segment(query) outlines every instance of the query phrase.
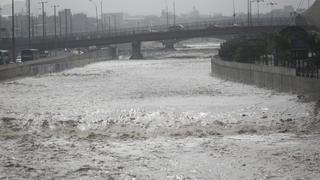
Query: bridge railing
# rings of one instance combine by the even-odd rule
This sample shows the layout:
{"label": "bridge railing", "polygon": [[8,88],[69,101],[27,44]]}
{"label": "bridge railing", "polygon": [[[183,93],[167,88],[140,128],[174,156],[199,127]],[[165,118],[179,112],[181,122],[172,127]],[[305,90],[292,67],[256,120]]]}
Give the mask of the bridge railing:
{"label": "bridge railing", "polygon": [[[170,31],[170,30],[173,25],[157,25],[155,26],[146,26],[127,28],[121,28],[108,30],[104,31],[94,32],[83,32],[68,34],[60,36],[56,36],[52,35],[46,36],[44,38],[41,36],[33,37],[32,42],[51,41],[67,41],[86,40],[104,38],[110,38],[122,36],[145,34],[164,32]],[[180,25],[184,27],[180,29],[182,31],[202,29],[219,27],[246,26],[270,26],[271,24],[274,26],[284,25],[288,25],[292,24],[292,20],[288,17],[277,17],[271,19],[266,17],[262,17],[258,19],[253,17],[251,25],[250,23],[249,25],[246,19],[237,19],[234,23],[234,20],[229,18],[227,19],[218,19],[207,21],[203,21],[188,23],[178,23],[175,25]],[[27,42],[29,38],[23,37],[25,38],[17,38],[17,42]]]}

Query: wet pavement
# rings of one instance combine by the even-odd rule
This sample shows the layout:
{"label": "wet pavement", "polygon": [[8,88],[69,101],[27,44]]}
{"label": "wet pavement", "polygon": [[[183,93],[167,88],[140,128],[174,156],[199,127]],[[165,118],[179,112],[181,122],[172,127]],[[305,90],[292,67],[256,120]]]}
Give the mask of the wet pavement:
{"label": "wet pavement", "polygon": [[58,73],[7,81],[0,84],[0,179],[213,179],[317,179],[320,175],[320,153],[319,116],[316,102],[303,102],[297,95],[286,94],[222,80],[212,76],[209,56],[216,54],[217,43],[213,40],[203,43],[187,42],[175,51],[151,50],[145,53],[147,59],[138,61],[118,60],[98,63]]}

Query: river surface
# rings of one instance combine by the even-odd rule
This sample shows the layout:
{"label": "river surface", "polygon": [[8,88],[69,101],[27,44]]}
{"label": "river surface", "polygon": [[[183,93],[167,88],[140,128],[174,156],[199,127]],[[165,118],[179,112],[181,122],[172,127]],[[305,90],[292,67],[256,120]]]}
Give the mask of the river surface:
{"label": "river surface", "polygon": [[0,179],[107,179],[134,180],[165,179],[172,180],[207,179],[320,179],[320,164],[319,103],[303,101],[303,96],[293,95],[222,80],[211,75],[210,56],[215,55],[218,44],[213,38],[205,41],[188,41],[181,43],[177,51],[149,50],[144,52],[146,60],[116,60],[97,63],[63,72],[12,80],[0,83]]}

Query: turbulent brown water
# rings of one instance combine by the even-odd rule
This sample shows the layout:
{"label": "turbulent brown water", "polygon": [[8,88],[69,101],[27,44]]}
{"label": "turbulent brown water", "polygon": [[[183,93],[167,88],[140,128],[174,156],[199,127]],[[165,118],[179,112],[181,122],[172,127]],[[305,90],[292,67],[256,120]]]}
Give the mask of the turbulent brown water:
{"label": "turbulent brown water", "polygon": [[222,80],[211,75],[209,56],[216,54],[216,40],[210,39],[203,43],[191,41],[183,43],[177,51],[148,50],[145,54],[146,59],[137,61],[122,60],[97,63],[63,72],[2,82],[0,84],[0,179],[182,179],[318,179],[320,175],[320,136],[318,132],[319,123],[318,103],[304,102],[295,95],[286,94]]}

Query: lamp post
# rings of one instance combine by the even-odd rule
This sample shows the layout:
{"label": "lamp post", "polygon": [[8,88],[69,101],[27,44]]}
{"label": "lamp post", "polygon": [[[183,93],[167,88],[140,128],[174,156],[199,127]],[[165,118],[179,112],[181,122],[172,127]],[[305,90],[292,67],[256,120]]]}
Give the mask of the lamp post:
{"label": "lamp post", "polygon": [[233,23],[235,26],[236,22],[236,13],[235,10],[236,12],[235,7],[235,0],[233,0]]}
{"label": "lamp post", "polygon": [[268,3],[266,4],[270,6],[270,25],[273,25],[273,6],[277,5],[277,3],[273,2]]}
{"label": "lamp post", "polygon": [[166,1],[166,19],[167,29],[169,26],[169,14],[168,5]]}
{"label": "lamp post", "polygon": [[98,12],[97,4],[92,0],[88,0],[94,4],[96,13],[96,17],[97,29],[97,33],[99,30],[99,25]]}
{"label": "lamp post", "polygon": [[45,19],[45,5],[47,2],[42,1],[38,3],[42,4],[41,5],[42,11],[42,19],[43,33],[42,32],[43,37],[42,37],[44,41],[46,34]]}
{"label": "lamp post", "polygon": [[100,4],[101,12],[100,11],[101,15],[101,32],[105,31],[104,30],[104,24],[103,11],[103,2],[104,1],[100,0]]}
{"label": "lamp post", "polygon": [[34,17],[32,14],[31,19],[31,38],[33,41],[35,33],[34,28],[35,30],[34,25]]}
{"label": "lamp post", "polygon": [[257,3],[257,23],[259,26],[260,22],[260,2],[264,2],[264,0],[254,0],[252,1]]}
{"label": "lamp post", "polygon": [[108,23],[109,33],[111,33],[111,16],[109,14],[108,19]]}
{"label": "lamp post", "polygon": [[15,44],[15,21],[14,17],[15,19],[14,4],[14,0],[12,0],[12,61],[15,62],[16,62],[15,51],[15,47],[16,49]]}
{"label": "lamp post", "polygon": [[58,15],[59,17],[59,35],[61,38],[62,34],[62,13],[63,15],[62,11],[59,11]]}
{"label": "lamp post", "polygon": [[31,11],[30,6],[31,0],[27,0],[27,11],[28,25],[28,47],[31,48]]}
{"label": "lamp post", "polygon": [[176,11],[175,4],[175,0],[173,2],[173,25],[177,24],[176,23]]}
{"label": "lamp post", "polygon": [[[2,31],[2,12],[1,14],[2,8],[0,6],[0,31]],[[0,39],[1,37],[1,32],[0,34]]]}
{"label": "lamp post", "polygon": [[251,0],[247,0],[247,4],[248,8],[247,6],[248,10],[248,26],[251,26],[252,24],[252,1]]}

